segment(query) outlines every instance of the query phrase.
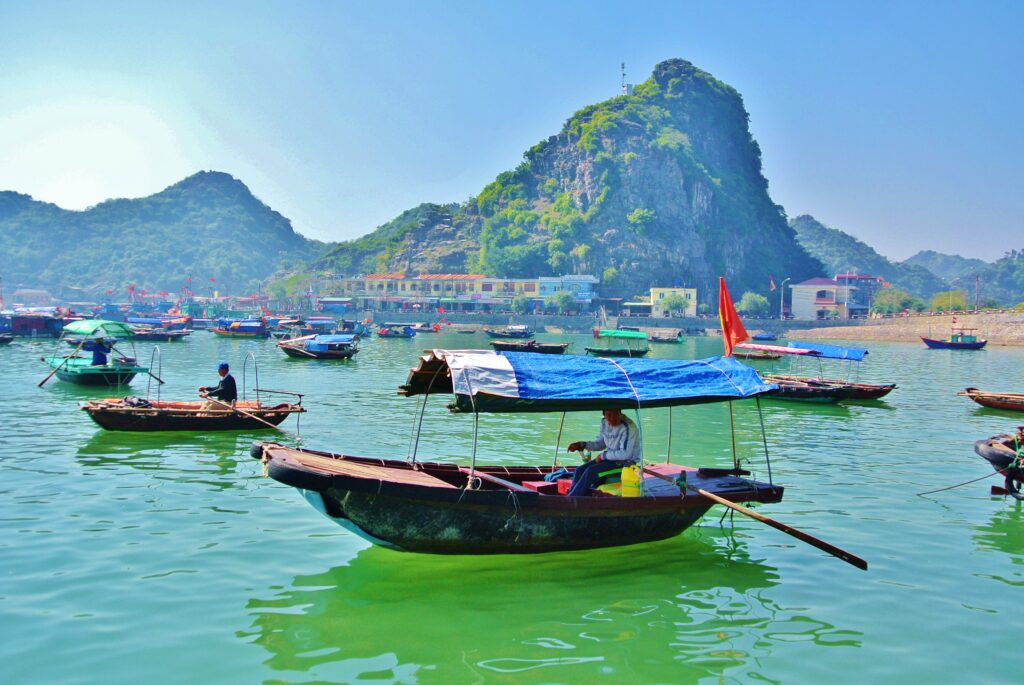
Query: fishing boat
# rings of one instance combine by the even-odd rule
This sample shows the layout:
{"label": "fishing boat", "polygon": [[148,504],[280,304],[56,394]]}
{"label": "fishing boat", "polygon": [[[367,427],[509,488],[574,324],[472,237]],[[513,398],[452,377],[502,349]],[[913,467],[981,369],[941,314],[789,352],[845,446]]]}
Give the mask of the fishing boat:
{"label": "fishing boat", "polygon": [[[647,345],[647,335],[637,330],[621,329],[599,329],[594,337],[621,340],[625,340],[625,347],[585,347],[587,354],[598,357],[644,357],[650,349]],[[637,341],[643,340],[642,344]]]}
{"label": "fishing boat", "polygon": [[132,325],[133,340],[140,341],[176,342],[181,341],[191,334],[191,331],[187,329],[170,329],[159,327],[136,325]]}
{"label": "fishing boat", "polygon": [[659,344],[677,344],[683,342],[683,334],[681,330],[674,336],[665,336],[653,334],[648,335],[647,338],[648,342]]}
{"label": "fishing boat", "polygon": [[[40,386],[55,374],[59,380],[79,385],[98,386],[112,386],[128,384],[138,373],[148,373],[148,368],[137,365],[135,349],[132,345],[130,356],[117,348],[117,344],[132,337],[131,327],[125,323],[96,319],[72,321],[64,327],[62,336],[72,336],[79,340],[74,351],[69,356],[57,352],[41,359],[51,368],[50,374],[41,382]],[[91,353],[98,349],[104,353],[104,363],[93,363],[96,358],[78,356],[79,351]],[[58,346],[62,345],[62,341],[58,339]],[[112,356],[105,358],[108,351]]]}
{"label": "fishing boat", "polygon": [[413,324],[410,327],[415,331],[419,333],[435,333],[440,331],[441,327],[439,323],[430,324],[421,322]]}
{"label": "fishing boat", "polygon": [[[543,480],[555,466],[477,466],[474,458],[466,465],[399,459],[358,457],[336,452],[292,448],[278,443],[256,443],[252,454],[265,462],[270,477],[300,490],[315,508],[340,525],[381,546],[408,551],[449,554],[534,553],[635,544],[676,536],[697,521],[718,501],[700,493],[710,493],[729,502],[779,502],[784,488],[772,483],[743,478],[750,473],[737,468],[697,468],[666,463],[645,467],[640,497],[606,495],[568,496],[560,484]],[[754,371],[735,360],[718,357],[695,361],[630,359],[617,362],[580,356],[433,350],[422,358],[399,391],[406,396],[454,393],[453,412],[472,412],[477,422],[480,413],[593,411],[611,407],[642,408],[725,401],[753,397],[772,390]]]}
{"label": "fishing boat", "polygon": [[534,340],[524,341],[505,341],[495,340],[488,343],[497,351],[514,352],[532,352],[546,354],[563,354],[571,343],[539,343]]}
{"label": "fishing boat", "polygon": [[929,349],[979,350],[985,347],[988,341],[984,339],[979,339],[976,333],[977,329],[971,328],[953,328],[950,337],[944,340],[939,340],[921,336],[921,339]]}
{"label": "fishing boat", "polygon": [[484,332],[491,338],[518,338],[525,339],[533,337],[535,333],[529,326],[523,325],[509,325],[502,329],[498,330],[494,329],[484,328]]}
{"label": "fishing boat", "polygon": [[1012,495],[1018,499],[1024,499],[1021,493],[1021,486],[1024,482],[1024,426],[1018,426],[1015,435],[1001,434],[981,440],[976,441],[974,449],[976,453],[990,463],[995,471],[1005,476],[1005,492]]}
{"label": "fishing boat", "polygon": [[122,431],[183,431],[266,430],[279,425],[291,415],[304,412],[300,397],[299,404],[281,403],[274,405],[265,405],[258,401],[237,401],[235,407],[205,408],[205,401],[169,401],[149,400],[137,397],[111,398],[81,402],[80,406],[96,423],[107,430]]}
{"label": "fishing boat", "polygon": [[966,396],[981,405],[986,407],[1011,411],[1024,412],[1024,394],[1019,393],[999,392],[990,392],[971,387],[967,387],[964,391],[957,393],[958,396]]}
{"label": "fishing boat", "polygon": [[[779,390],[771,395],[778,399],[819,402],[835,402],[847,400],[871,400],[883,398],[898,386],[892,383],[879,384],[865,383],[852,380],[790,374],[770,373],[764,375],[765,380],[779,385]],[[868,355],[868,350],[813,343],[790,341],[786,347],[742,342],[732,354],[736,355],[741,352],[783,355],[791,355],[797,358],[808,358],[821,359],[847,360],[851,362],[860,362]]]}
{"label": "fishing boat", "polygon": [[290,357],[310,359],[350,359],[359,351],[357,346],[358,336],[351,334],[333,334],[329,335],[312,335],[295,338],[278,342],[277,346]]}
{"label": "fishing boat", "polygon": [[757,341],[777,341],[779,338],[778,334],[771,332],[761,332],[751,336],[751,339]]}
{"label": "fishing boat", "polygon": [[212,330],[214,334],[225,337],[259,339],[270,338],[270,332],[267,327],[265,321],[261,319],[219,319],[216,326]]}
{"label": "fishing boat", "polygon": [[0,345],[4,345],[9,344],[14,341],[14,335],[10,333],[0,333]]}
{"label": "fishing boat", "polygon": [[763,361],[768,360],[773,361],[781,359],[782,354],[778,353],[773,353],[761,351],[734,350],[732,356],[749,361],[752,360],[756,361],[759,360]]}
{"label": "fishing boat", "polygon": [[377,336],[381,338],[411,338],[416,336],[416,331],[409,326],[403,323],[381,323],[376,331]]}

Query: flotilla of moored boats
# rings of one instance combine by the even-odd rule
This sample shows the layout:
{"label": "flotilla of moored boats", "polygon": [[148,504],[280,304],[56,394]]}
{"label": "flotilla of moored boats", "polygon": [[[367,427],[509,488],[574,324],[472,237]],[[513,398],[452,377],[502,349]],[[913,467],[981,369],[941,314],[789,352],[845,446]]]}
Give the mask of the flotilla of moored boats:
{"label": "flotilla of moored boats", "polygon": [[[754,518],[864,569],[868,563],[823,541],[747,509],[744,504],[781,502],[785,488],[773,481],[765,452],[766,479],[757,480],[737,460],[729,467],[640,462],[635,469],[624,468],[600,489],[569,495],[577,468],[563,465],[477,465],[475,445],[464,458],[443,462],[417,461],[415,449],[408,458],[362,457],[298,447],[280,441],[254,443],[252,454],[262,460],[270,477],[299,490],[318,512],[378,545],[407,551],[456,554],[535,553],[640,543],[675,536],[699,520],[712,506],[719,505]],[[613,409],[672,413],[673,407],[714,402],[756,401],[774,399],[818,403],[879,400],[897,388],[894,383],[864,383],[852,371],[869,353],[864,349],[795,341],[772,345],[773,332],[750,337],[729,330],[725,356],[697,360],[645,359],[651,343],[681,343],[683,334],[661,337],[623,328],[593,331],[607,345],[586,347],[585,354],[567,354],[570,342],[539,342],[530,326],[510,325],[502,329],[485,329],[492,351],[431,349],[417,361],[398,393],[407,396],[449,395],[454,412],[489,413],[594,411]],[[257,399],[223,402],[205,395],[202,400],[160,398],[158,385],[156,397],[110,397],[80,402],[80,408],[103,429],[115,431],[235,431],[279,430],[289,416],[305,413],[301,394],[253,387]],[[79,385],[122,387],[141,374],[162,384],[162,370],[139,363],[133,342],[183,340],[198,327],[190,317],[125,320],[83,319],[65,324],[54,353],[42,358],[50,370],[39,386],[52,378]],[[276,336],[275,345],[288,357],[307,360],[353,360],[364,338],[408,338],[441,330],[439,323],[339,322],[329,317],[265,318],[215,320],[210,330],[218,336],[261,339]],[[1005,479],[1003,492],[1019,498],[1024,476],[1024,426],[1015,432],[978,441],[974,449]],[[967,389],[959,393],[990,409],[1024,412],[1024,394]],[[756,369],[737,360],[764,362],[791,360],[796,364],[817,363],[818,374]],[[980,349],[987,341],[978,339],[971,329],[959,329],[947,341],[956,349]],[[824,360],[849,363],[846,375],[822,373]],[[297,396],[297,400],[263,402],[266,392]],[[472,333],[477,329],[457,328],[449,332]]]}

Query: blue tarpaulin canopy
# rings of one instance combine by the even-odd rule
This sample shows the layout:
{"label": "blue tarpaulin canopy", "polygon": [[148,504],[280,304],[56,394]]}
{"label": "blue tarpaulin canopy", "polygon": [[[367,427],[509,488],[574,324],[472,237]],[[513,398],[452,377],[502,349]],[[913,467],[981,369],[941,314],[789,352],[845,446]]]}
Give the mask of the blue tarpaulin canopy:
{"label": "blue tarpaulin canopy", "polygon": [[747,398],[772,390],[778,386],[765,383],[753,369],[732,358],[713,357],[699,360],[676,360],[629,358],[603,358],[572,355],[560,356],[521,352],[501,352],[433,350],[410,374],[400,393],[410,395],[450,392],[456,395],[456,411],[504,412],[587,411],[609,408],[638,408],[704,403]]}
{"label": "blue tarpaulin canopy", "polygon": [[839,359],[846,359],[856,361],[862,361],[868,353],[868,349],[850,348],[838,346],[796,341],[791,341],[787,345],[792,348],[811,350],[817,352],[820,358]]}

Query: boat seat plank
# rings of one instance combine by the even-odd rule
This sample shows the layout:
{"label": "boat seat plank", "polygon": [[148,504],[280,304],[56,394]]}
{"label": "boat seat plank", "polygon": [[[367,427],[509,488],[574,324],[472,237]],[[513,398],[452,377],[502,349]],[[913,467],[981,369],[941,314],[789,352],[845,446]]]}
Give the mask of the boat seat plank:
{"label": "boat seat plank", "polygon": [[378,480],[404,484],[443,488],[454,488],[456,487],[440,479],[421,471],[410,469],[398,469],[380,465],[368,464],[342,459],[338,459],[290,450],[286,450],[289,456],[304,465],[330,474],[350,476],[358,478]]}

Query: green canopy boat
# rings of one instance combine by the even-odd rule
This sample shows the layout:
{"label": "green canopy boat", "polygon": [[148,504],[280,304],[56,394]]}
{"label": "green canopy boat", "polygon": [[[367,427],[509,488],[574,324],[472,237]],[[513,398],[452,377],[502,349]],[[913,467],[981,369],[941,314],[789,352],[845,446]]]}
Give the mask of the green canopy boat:
{"label": "green canopy boat", "polygon": [[[112,386],[128,384],[139,373],[148,373],[148,368],[137,365],[133,345],[131,357],[116,348],[115,343],[132,337],[132,330],[127,323],[94,319],[74,321],[64,327],[61,338],[65,341],[70,335],[79,338],[74,351],[69,355],[55,353],[41,359],[52,369],[50,375],[56,375],[58,379],[74,384],[94,386]],[[78,356],[80,350],[95,352],[99,350],[101,354],[90,357]],[[108,359],[107,352],[113,352],[116,356]]]}

